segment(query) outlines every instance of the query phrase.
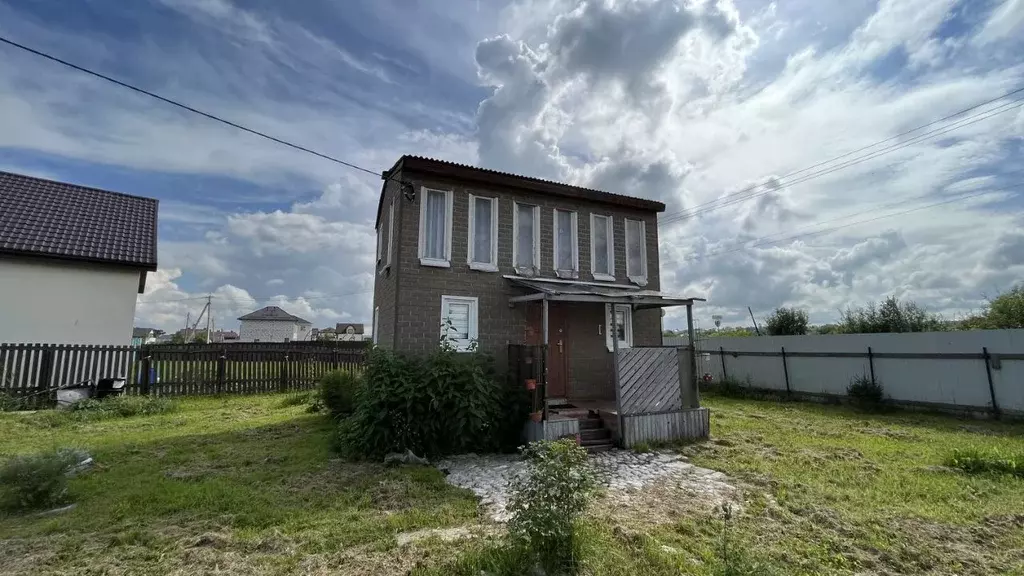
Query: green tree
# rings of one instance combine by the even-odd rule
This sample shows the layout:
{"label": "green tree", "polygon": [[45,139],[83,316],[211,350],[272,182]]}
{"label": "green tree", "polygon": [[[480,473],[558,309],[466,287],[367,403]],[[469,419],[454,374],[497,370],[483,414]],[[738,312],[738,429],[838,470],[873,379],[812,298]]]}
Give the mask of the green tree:
{"label": "green tree", "polygon": [[1024,284],[1020,284],[991,300],[982,314],[968,318],[964,323],[965,327],[969,329],[1005,329],[1024,328]]}
{"label": "green tree", "polygon": [[839,328],[839,333],[892,333],[938,331],[948,330],[948,326],[938,315],[930,313],[913,301],[902,302],[894,296],[889,296],[879,305],[873,302],[864,307],[853,309],[848,309],[843,313]]}
{"label": "green tree", "polygon": [[795,308],[778,307],[766,320],[766,328],[769,335],[802,335],[807,334],[809,318],[806,311]]}

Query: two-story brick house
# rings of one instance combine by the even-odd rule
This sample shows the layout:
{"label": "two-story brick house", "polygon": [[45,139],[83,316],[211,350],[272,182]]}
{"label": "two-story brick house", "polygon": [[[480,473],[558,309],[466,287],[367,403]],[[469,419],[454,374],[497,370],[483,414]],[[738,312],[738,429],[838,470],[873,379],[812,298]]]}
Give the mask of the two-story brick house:
{"label": "two-story brick house", "polygon": [[615,309],[619,348],[662,345],[662,307],[691,303],[660,294],[657,215],[665,209],[664,203],[414,156],[404,156],[385,174],[376,222],[377,248],[372,337],[379,346],[402,351],[425,352],[438,347],[442,332],[460,349],[475,345],[501,359],[510,344],[548,344],[547,397],[572,400],[615,400],[612,313]]}

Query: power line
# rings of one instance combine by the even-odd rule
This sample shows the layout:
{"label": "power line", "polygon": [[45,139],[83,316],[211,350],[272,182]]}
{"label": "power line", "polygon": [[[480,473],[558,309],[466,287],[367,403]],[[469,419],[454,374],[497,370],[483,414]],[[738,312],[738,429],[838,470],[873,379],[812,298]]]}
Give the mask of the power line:
{"label": "power line", "polygon": [[[794,181],[781,184],[788,187],[821,177],[880,156],[944,134],[949,132],[987,119],[1010,110],[1024,106],[1024,98],[998,107],[1004,109],[991,111],[977,115],[982,117],[972,116],[958,121],[959,125],[953,125],[925,133],[905,142],[892,146],[862,157],[854,159],[800,178]],[[666,220],[658,223],[669,223],[686,217],[690,217],[713,211],[728,206],[736,204],[771,193],[772,188],[764,191],[731,200],[727,202],[696,211],[682,217]]]}
{"label": "power line", "polygon": [[[815,169],[911,134],[1019,93],[1024,92],[1024,87],[1020,87],[989,100],[955,112],[941,118],[832,158],[786,174],[777,179],[781,180],[792,177]],[[841,167],[847,167],[878,156],[885,151],[893,151],[921,141],[928,135],[935,136],[982,120],[1013,108],[1004,108],[1020,100],[1018,99],[987,111],[964,118],[953,123],[914,137],[911,141],[889,146],[881,151],[877,150],[862,157],[843,163]],[[661,219],[659,225],[673,222],[715,209],[722,206],[715,206],[707,210],[699,210],[700,208],[721,202],[727,199],[745,194],[766,185],[758,183],[721,197],[669,215]],[[813,175],[799,179],[800,182],[830,173],[833,168],[840,169],[833,166]],[[999,110],[989,116],[951,128],[949,127],[994,111]],[[742,201],[756,196],[752,195],[739,200]],[[736,202],[728,202],[721,205],[729,205]],[[793,183],[782,183],[787,186]]]}
{"label": "power line", "polygon": [[314,156],[357,170],[380,177],[382,173],[337,158],[242,125],[150,91],[73,63],[13,41],[4,37],[0,36],[0,42],[30,53],[67,67],[150,97],[184,110],[248,133]]}
{"label": "power line", "polygon": [[[766,246],[831,232],[857,225],[903,215],[996,192],[1003,192],[1024,186],[1024,183],[1010,187],[994,190],[984,190],[959,196],[930,204],[902,211],[857,221],[773,240],[767,240],[779,234],[777,233],[752,240],[730,248],[680,259],[666,259],[661,263],[674,263],[678,264],[693,261],[697,261],[759,247]],[[867,213],[876,210],[869,210],[808,225],[804,228],[810,227]],[[894,204],[905,203],[906,201]]]}

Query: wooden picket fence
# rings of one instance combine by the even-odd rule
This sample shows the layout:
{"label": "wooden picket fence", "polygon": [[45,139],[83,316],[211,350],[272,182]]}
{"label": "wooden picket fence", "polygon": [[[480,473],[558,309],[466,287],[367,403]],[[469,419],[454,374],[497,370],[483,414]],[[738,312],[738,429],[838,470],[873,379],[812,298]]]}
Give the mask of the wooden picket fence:
{"label": "wooden picket fence", "polygon": [[29,405],[45,405],[52,402],[57,387],[109,377],[124,377],[127,381],[126,393],[168,396],[218,394],[244,394],[312,389],[326,372],[336,369],[362,370],[367,344],[362,342],[295,342],[291,343],[252,343],[120,346],[0,343],[0,392],[25,399]]}

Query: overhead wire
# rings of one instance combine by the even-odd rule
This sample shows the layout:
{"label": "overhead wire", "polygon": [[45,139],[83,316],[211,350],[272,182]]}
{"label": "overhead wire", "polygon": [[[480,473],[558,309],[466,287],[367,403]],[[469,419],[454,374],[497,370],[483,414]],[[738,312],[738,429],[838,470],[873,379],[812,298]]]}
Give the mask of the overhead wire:
{"label": "overhead wire", "polygon": [[1019,98],[915,136],[908,140],[896,143],[834,166],[827,167],[792,181],[783,180],[835,162],[940,123],[1019,93],[1024,92],[1023,86],[994,98],[890,137],[835,157],[789,173],[777,178],[779,186],[757,193],[758,188],[767,187],[767,183],[754,184],[732,193],[662,217],[659,221],[659,225],[668,224],[751,199],[771,192],[779,187],[790,186],[811,180],[872,159],[981,121],[1024,105],[1024,98]]}

